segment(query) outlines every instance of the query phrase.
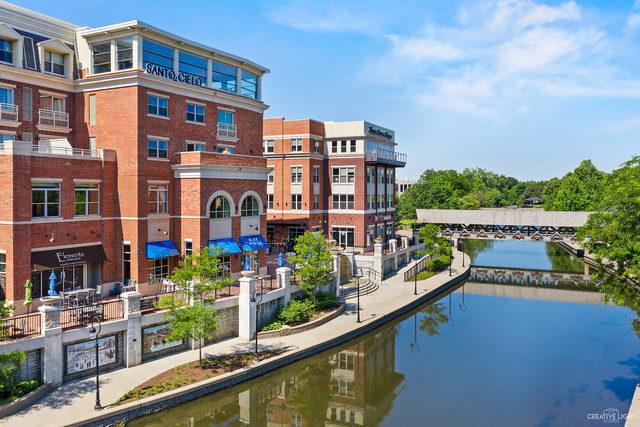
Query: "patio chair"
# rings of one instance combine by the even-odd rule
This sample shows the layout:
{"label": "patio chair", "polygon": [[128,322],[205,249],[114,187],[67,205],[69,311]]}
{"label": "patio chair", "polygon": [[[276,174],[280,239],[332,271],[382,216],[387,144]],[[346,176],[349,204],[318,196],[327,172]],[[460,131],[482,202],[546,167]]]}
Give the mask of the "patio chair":
{"label": "patio chair", "polygon": [[118,296],[120,295],[122,291],[121,284],[118,282],[117,281],[114,285],[114,287],[110,290],[109,295],[112,296]]}

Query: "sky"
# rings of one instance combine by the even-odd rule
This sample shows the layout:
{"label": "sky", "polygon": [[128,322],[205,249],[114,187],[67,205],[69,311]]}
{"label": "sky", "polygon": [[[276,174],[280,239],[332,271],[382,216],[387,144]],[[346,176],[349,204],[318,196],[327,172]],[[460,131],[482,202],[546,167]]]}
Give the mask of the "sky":
{"label": "sky", "polygon": [[288,0],[238,1],[93,0],[84,2],[61,0],[17,0],[13,3],[83,26],[95,27],[134,19],[138,19],[193,40],[249,59],[271,69],[263,81],[263,101],[270,106],[264,115],[325,120],[366,120],[396,131],[397,150],[408,155],[407,167],[397,173],[398,178],[417,178],[426,169],[458,169],[479,167],[526,180],[561,176],[587,157],[603,170],[611,171],[640,151],[640,0],[514,0],[292,1]]}

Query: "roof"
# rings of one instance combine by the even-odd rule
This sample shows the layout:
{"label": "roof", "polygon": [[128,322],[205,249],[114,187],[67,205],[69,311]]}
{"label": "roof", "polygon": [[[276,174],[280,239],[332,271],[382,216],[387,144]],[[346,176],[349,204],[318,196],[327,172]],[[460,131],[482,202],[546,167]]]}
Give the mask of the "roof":
{"label": "roof", "polygon": [[507,225],[518,226],[539,226],[562,227],[579,227],[585,224],[591,212],[580,211],[576,212],[547,211],[540,209],[500,209],[462,210],[416,209],[418,221],[424,223],[447,224]]}
{"label": "roof", "polygon": [[542,201],[542,198],[535,196],[531,196],[533,197],[529,197],[523,200],[527,201]]}

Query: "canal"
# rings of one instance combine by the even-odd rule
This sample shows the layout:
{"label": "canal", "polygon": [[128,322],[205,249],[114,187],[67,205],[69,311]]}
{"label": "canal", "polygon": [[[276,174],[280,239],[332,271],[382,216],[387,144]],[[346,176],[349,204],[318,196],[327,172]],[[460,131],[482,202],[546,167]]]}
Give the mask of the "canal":
{"label": "canal", "polygon": [[249,382],[129,423],[133,426],[216,426],[264,425],[273,426],[335,426],[339,425],[392,426],[437,425],[472,426],[519,425],[591,425],[588,416],[606,411],[627,413],[640,371],[640,344],[631,327],[634,314],[628,308],[604,305],[581,260],[575,259],[555,244],[540,242],[468,240],[464,250],[472,257],[472,276],[463,286],[435,301],[350,343],[291,365]]}

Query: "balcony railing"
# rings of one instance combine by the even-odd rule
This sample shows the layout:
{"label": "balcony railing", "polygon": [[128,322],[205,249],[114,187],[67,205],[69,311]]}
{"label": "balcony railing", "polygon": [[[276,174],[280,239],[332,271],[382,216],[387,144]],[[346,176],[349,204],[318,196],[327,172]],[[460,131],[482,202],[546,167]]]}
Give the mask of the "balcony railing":
{"label": "balcony railing", "polygon": [[39,124],[41,125],[57,127],[65,128],[69,128],[69,117],[68,113],[64,112],[44,109],[39,109]]}
{"label": "balcony railing", "polygon": [[217,137],[236,138],[237,136],[237,128],[235,124],[224,123],[218,122],[217,129]]}
{"label": "balcony railing", "polygon": [[12,340],[41,334],[41,321],[40,312],[13,317],[0,320],[0,341]]}
{"label": "balcony railing", "polygon": [[69,156],[92,158],[101,158],[101,154],[100,151],[87,149],[83,149],[43,144],[34,144],[30,142],[18,141],[7,141],[7,142],[0,144],[0,155],[8,155],[12,154],[21,155],[36,155]]}
{"label": "balcony railing", "polygon": [[17,122],[18,120],[18,109],[17,105],[4,103],[0,103],[0,120],[12,121]]}
{"label": "balcony railing", "polygon": [[366,149],[366,161],[391,164],[398,166],[404,166],[406,163],[406,154],[397,152],[391,150],[379,149]]}

